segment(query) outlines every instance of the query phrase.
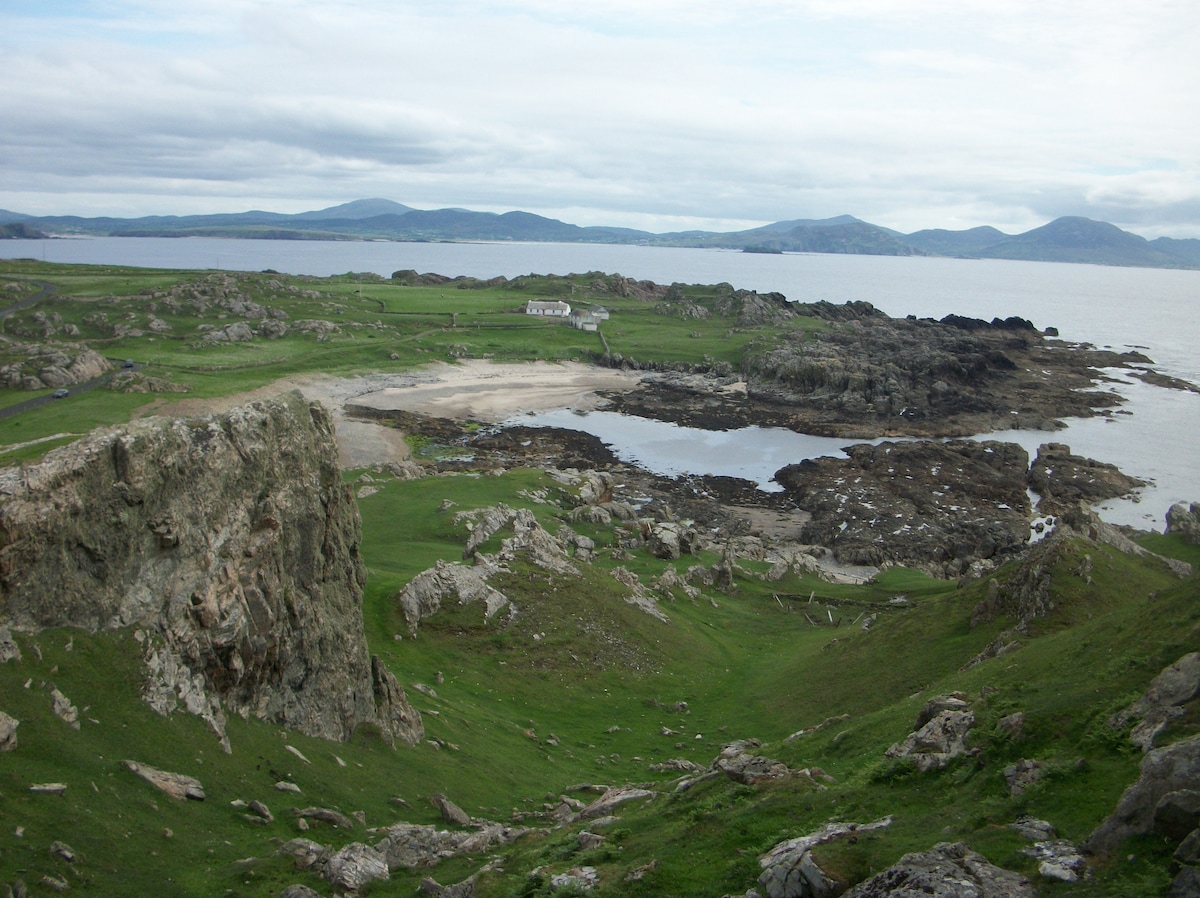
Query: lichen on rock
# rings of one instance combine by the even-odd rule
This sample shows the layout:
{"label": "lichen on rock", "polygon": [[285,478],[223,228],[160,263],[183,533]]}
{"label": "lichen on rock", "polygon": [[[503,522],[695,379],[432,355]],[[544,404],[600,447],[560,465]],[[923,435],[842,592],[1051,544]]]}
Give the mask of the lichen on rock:
{"label": "lichen on rock", "polygon": [[180,703],[205,717],[224,738],[222,712],[274,721],[318,737],[345,741],[360,723],[378,724],[381,683],[389,706],[384,738],[414,743],[423,736],[419,715],[412,708],[396,713],[404,693],[387,671],[373,671],[366,645],[361,608],[365,571],[359,552],[360,522],[350,487],[341,482],[331,417],[322,407],[296,394],[248,405],[218,416],[188,419],[149,418],[99,432],[48,454],[41,463],[0,470],[0,613],[16,631],[67,626],[95,631],[137,627],[148,666],[147,694],[161,713]]}

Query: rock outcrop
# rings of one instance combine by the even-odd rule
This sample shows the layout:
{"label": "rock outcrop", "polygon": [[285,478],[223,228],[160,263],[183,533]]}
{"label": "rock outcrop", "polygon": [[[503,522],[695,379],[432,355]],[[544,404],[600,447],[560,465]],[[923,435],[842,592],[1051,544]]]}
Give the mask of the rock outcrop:
{"label": "rock outcrop", "polygon": [[922,568],[940,576],[956,576],[975,561],[1001,562],[1024,549],[1028,538],[1030,507],[1026,490],[1027,452],[1015,443],[959,441],[941,443],[925,441],[858,444],[847,447],[848,460],[823,457],[787,466],[776,473],[775,480],[784,486],[799,507],[813,516],[801,529],[800,541],[830,547],[841,563],[879,566],[890,562]]}
{"label": "rock outcrop", "polygon": [[987,859],[960,843],[941,843],[927,851],[905,855],[895,865],[863,882],[846,892],[844,898],[887,898],[891,896],[924,896],[928,898],[1034,898],[1036,891],[1024,876],[992,865]]}
{"label": "rock outcrop", "polygon": [[[1141,762],[1139,779],[1124,791],[1113,813],[1084,841],[1083,848],[1087,853],[1105,855],[1115,852],[1127,837],[1157,832],[1176,841],[1181,841],[1200,825],[1200,735],[1148,752]],[[1188,822],[1180,824],[1183,809],[1187,809]]]}
{"label": "rock outcrop", "polygon": [[888,758],[910,760],[921,772],[944,767],[948,761],[967,753],[964,739],[975,723],[975,716],[960,693],[930,699],[918,715],[913,731],[901,742],[890,747],[885,754]]}
{"label": "rock outcrop", "polygon": [[824,319],[826,326],[814,332],[798,328],[758,348],[750,347],[740,367],[747,389],[740,397],[722,393],[718,379],[705,388],[692,388],[683,378],[644,384],[642,389],[612,398],[614,410],[718,429],[755,425],[788,427],[798,432],[862,439],[903,434],[925,437],[961,436],[1013,428],[1051,430],[1064,417],[1086,417],[1121,400],[1110,392],[1093,389],[1100,368],[1144,365],[1150,360],[1138,353],[1121,353],[1045,339],[1028,320],[1013,318],[988,322],[951,315],[942,320],[890,318],[864,301],[837,306],[820,302],[793,306],[794,312]]}
{"label": "rock outcrop", "polygon": [[443,860],[463,854],[475,854],[491,851],[508,844],[531,831],[525,828],[484,821],[473,831],[448,831],[429,825],[398,823],[382,830],[383,839],[374,846],[385,858],[390,869],[406,868],[411,869],[435,866]]}
{"label": "rock outcrop", "polygon": [[1071,454],[1069,446],[1061,443],[1047,443],[1041,445],[1028,474],[1029,485],[1041,495],[1037,508],[1044,514],[1058,515],[1077,507],[1081,501],[1091,504],[1133,493],[1138,487],[1146,486],[1145,482],[1122,473],[1116,466]]}
{"label": "rock outcrop", "polygon": [[403,612],[410,634],[415,634],[422,620],[433,615],[447,602],[454,598],[460,606],[478,602],[483,606],[483,618],[486,622],[510,603],[507,597],[489,585],[486,580],[496,569],[486,565],[469,566],[439,560],[434,567],[421,572],[396,594],[395,599]]}
{"label": "rock outcrop", "polygon": [[16,730],[20,722],[16,719],[5,713],[0,710],[0,752],[14,750],[18,743]]}
{"label": "rock outcrop", "polygon": [[[317,737],[345,741],[361,723],[379,724],[387,740],[417,741],[423,736],[419,714],[404,705],[403,691],[381,664],[372,669],[360,610],[365,573],[359,553],[360,523],[350,488],[341,482],[331,418],[322,407],[293,394],[204,419],[149,418],[100,432],[49,454],[40,464],[0,470],[0,613],[16,631],[65,626],[97,630],[136,627],[149,668],[146,698],[163,714],[182,704],[207,719],[222,736],[225,712],[274,721]],[[386,719],[380,720],[379,699],[388,700]]]}
{"label": "rock outcrop", "polygon": [[831,898],[845,890],[845,883],[836,880],[820,867],[811,852],[814,848],[842,838],[855,838],[859,835],[889,827],[893,819],[889,816],[867,824],[843,823],[830,823],[813,833],[779,843],[758,859],[763,871],[758,881],[759,893],[769,898]]}
{"label": "rock outcrop", "polygon": [[1131,723],[1135,724],[1130,735],[1131,741],[1144,751],[1152,750],[1156,738],[1169,724],[1172,720],[1184,714],[1184,705],[1200,696],[1200,653],[1194,652],[1185,655],[1162,671],[1151,683],[1144,694],[1127,708],[1109,720],[1108,725],[1115,729],[1122,729]]}
{"label": "rock outcrop", "polygon": [[64,387],[89,381],[99,377],[111,369],[110,363],[94,349],[83,349],[73,356],[64,351],[56,349],[33,354],[24,364],[16,363],[0,368],[0,383],[11,389],[37,390],[49,387]]}
{"label": "rock outcrop", "polygon": [[1178,534],[1188,543],[1200,545],[1200,503],[1194,502],[1189,505],[1181,502],[1171,506],[1166,515],[1166,534]]}

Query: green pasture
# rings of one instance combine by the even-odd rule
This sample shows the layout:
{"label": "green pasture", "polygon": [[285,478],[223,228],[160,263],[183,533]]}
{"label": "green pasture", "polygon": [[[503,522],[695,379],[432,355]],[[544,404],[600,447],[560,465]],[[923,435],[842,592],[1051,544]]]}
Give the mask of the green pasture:
{"label": "green pasture", "polygon": [[[465,473],[402,481],[376,470],[345,475],[361,496],[362,556],[369,572],[362,606],[368,645],[397,676],[425,723],[426,741],[391,749],[367,726],[344,745],[317,740],[256,720],[229,720],[230,755],[200,720],[181,712],[163,719],[141,702],[141,651],[132,634],[56,630],[17,636],[23,658],[0,665],[0,709],[20,720],[17,750],[0,754],[0,884],[23,880],[32,896],[51,893],[42,877],[67,878],[75,895],[277,896],[288,883],[303,882],[327,895],[330,887],[273,854],[280,843],[302,835],[332,847],[380,839],[367,829],[401,821],[443,825],[427,797],[442,792],[473,816],[504,822],[556,806],[562,794],[590,802],[580,785],[641,783],[659,796],[622,807],[601,848],[579,849],[580,824],[555,829],[543,818],[475,882],[479,898],[551,895],[550,877],[589,864],[602,875],[596,897],[743,895],[759,876],[758,857],[776,844],[836,821],[868,822],[891,815],[890,827],[816,850],[825,869],[854,882],[941,841],[962,840],[994,862],[1036,878],[1038,869],[1008,825],[1025,813],[1050,820],[1064,837],[1079,842],[1107,815],[1136,776],[1141,754],[1107,720],[1141,693],[1155,673],[1198,645],[1200,579],[1176,579],[1161,563],[1078,540],[1053,563],[1054,607],[1008,654],[971,664],[1014,620],[971,626],[972,611],[987,596],[988,582],[952,583],[896,567],[863,586],[830,584],[812,575],[763,580],[766,564],[743,563],[733,591],[659,597],[666,624],[629,604],[611,572],[619,563],[648,583],[671,563],[640,553],[614,560],[615,526],[570,525],[596,541],[599,557],[577,575],[551,574],[518,558],[490,582],[518,609],[485,622],[481,606],[448,606],[410,633],[395,596],[411,578],[438,562],[461,562],[468,533],[455,514],[500,503],[527,508],[554,534],[572,503],[571,491],[537,470],[516,468],[500,476]],[[398,371],[457,358],[597,358],[600,337],[520,314],[526,299],[546,296],[602,304],[613,312],[603,331],[612,351],[642,362],[738,365],[744,351],[779,338],[778,330],[655,313],[652,302],[612,292],[614,281],[600,274],[412,287],[357,274],[317,280],[267,273],[175,272],[3,262],[0,275],[54,283],[58,293],[0,321],[0,363],[16,363],[36,310],[75,325],[111,359],[134,358],[155,376],[191,386],[191,394],[82,393],[0,421],[0,463],[25,462],[96,426],[126,422],[156,400],[236,394],[296,373]],[[239,320],[168,308],[151,294],[217,277],[233,277],[240,294],[298,320],[333,320],[339,331],[207,346],[195,328]],[[964,692],[977,716],[971,755],[929,774],[885,757],[931,696]],[[1037,879],[1040,895],[1163,895],[1172,847],[1143,838],[1072,887]],[[761,739],[760,753],[810,773],[749,787],[718,777],[676,793],[676,773],[649,769],[676,758],[707,767],[726,742]],[[474,856],[393,875],[360,893],[369,897],[413,895],[425,875],[450,884],[476,874],[489,858]],[[125,758],[194,776],[206,787],[203,803],[172,800],[124,769]],[[301,833],[290,808],[313,805],[363,813],[366,823],[346,832],[321,824]],[[1002,770],[1022,757],[1043,761],[1048,774],[1020,797],[1009,794]],[[97,314],[141,328],[154,316],[172,325],[168,333],[109,339]],[[58,687],[81,711],[78,732],[52,715],[49,692]],[[1176,537],[1146,536],[1146,548],[1196,563],[1200,556]],[[265,801],[276,821],[254,825],[232,801]],[[1190,708],[1159,741],[1194,735],[1199,721]],[[1006,736],[998,721],[1019,710],[1026,718],[1019,736]],[[78,859],[68,862],[49,851],[55,840],[70,844]],[[674,562],[678,570],[719,560],[706,553]],[[687,287],[685,298],[706,302],[717,288]],[[2,390],[0,408],[29,398],[23,391]],[[65,783],[62,795],[30,792],[39,783]],[[301,795],[275,791],[281,780],[298,784]],[[993,574],[1001,586],[1014,574],[1011,565]],[[820,324],[800,319],[793,328],[806,334]]]}

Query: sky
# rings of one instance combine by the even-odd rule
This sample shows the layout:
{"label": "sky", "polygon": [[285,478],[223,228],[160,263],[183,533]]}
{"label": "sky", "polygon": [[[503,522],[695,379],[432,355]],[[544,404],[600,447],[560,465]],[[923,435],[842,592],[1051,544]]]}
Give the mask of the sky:
{"label": "sky", "polygon": [[437,0],[0,0],[0,208],[23,213],[133,216],[248,211],[300,212],[378,196],[423,209],[525,210],[581,225],[625,226],[658,232],[684,229],[733,230],[779,220],[849,215],[902,231],[991,225],[1015,234],[1068,214],[1103,220],[1148,237],[1200,237],[1200,2],[1183,0]]}

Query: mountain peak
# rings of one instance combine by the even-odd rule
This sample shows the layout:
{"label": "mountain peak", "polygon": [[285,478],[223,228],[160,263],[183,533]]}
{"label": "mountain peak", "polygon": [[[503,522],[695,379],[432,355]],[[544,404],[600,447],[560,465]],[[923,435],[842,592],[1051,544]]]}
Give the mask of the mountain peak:
{"label": "mountain peak", "polygon": [[342,219],[362,219],[376,217],[382,215],[400,215],[413,211],[413,208],[387,199],[379,198],[369,198],[356,200],[328,208],[299,214],[296,218],[325,220]]}

